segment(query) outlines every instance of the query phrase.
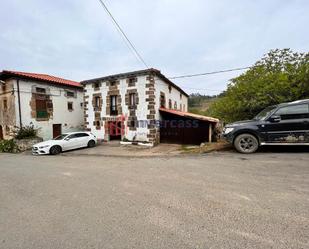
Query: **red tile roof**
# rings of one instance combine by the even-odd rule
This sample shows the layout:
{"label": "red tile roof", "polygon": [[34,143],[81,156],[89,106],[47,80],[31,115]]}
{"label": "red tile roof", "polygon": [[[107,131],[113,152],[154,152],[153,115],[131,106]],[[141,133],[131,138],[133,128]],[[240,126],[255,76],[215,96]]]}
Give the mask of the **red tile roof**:
{"label": "red tile roof", "polygon": [[38,80],[51,83],[62,85],[77,87],[82,87],[80,83],[78,82],[65,79],[45,74],[32,73],[24,72],[13,71],[3,70],[0,74],[0,78],[5,77],[9,77],[7,76],[14,77],[20,77],[30,79]]}
{"label": "red tile roof", "polygon": [[216,123],[220,122],[218,121],[220,120],[212,117],[211,117],[195,114],[194,113],[184,112],[176,110],[169,109],[163,108],[158,109],[163,112],[169,113],[172,114],[179,116],[195,119]]}

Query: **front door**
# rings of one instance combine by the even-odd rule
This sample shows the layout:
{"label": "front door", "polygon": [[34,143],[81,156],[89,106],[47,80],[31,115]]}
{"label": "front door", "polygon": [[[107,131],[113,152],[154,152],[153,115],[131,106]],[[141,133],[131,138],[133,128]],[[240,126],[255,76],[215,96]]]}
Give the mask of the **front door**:
{"label": "front door", "polygon": [[62,131],[61,126],[61,124],[53,124],[53,138],[57,137],[57,136],[61,135]]}
{"label": "front door", "polygon": [[267,142],[276,143],[309,143],[309,104],[300,104],[296,105],[287,106],[280,108],[274,113],[270,119],[265,125],[265,129],[267,133]]}
{"label": "front door", "polygon": [[120,140],[122,135],[124,134],[124,126],[122,121],[110,121],[109,124],[109,130],[110,140]]}

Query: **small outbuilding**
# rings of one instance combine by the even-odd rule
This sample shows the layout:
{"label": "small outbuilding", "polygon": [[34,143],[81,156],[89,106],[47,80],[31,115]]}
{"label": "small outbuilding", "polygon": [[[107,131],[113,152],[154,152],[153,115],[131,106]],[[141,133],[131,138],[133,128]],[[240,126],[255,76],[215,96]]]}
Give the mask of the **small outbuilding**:
{"label": "small outbuilding", "polygon": [[160,142],[165,143],[190,144],[200,144],[204,142],[212,142],[215,128],[219,120],[215,118],[195,114],[187,112],[163,108],[160,108],[161,119],[160,136]]}

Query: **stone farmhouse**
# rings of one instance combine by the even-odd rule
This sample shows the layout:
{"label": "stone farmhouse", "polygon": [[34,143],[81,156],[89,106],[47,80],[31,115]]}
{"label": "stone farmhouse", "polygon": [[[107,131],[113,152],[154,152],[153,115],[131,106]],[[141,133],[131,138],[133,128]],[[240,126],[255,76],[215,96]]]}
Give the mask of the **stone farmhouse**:
{"label": "stone farmhouse", "polygon": [[84,123],[83,110],[83,90],[79,82],[72,81],[48,75],[11,71],[1,71],[0,76],[0,139],[8,139],[12,137],[15,127],[23,127],[28,125],[32,125],[38,129],[38,135],[45,140],[50,139],[62,133],[72,131],[83,130]]}
{"label": "stone farmhouse", "polygon": [[207,141],[211,141],[213,130],[218,120],[213,118],[188,113],[188,94],[166,77],[159,70],[153,69],[143,70],[107,76],[88,80],[81,82],[84,88],[84,108],[85,128],[97,136],[97,138],[106,141],[116,139],[126,141],[145,143],[152,145],[162,142],[198,144]]}

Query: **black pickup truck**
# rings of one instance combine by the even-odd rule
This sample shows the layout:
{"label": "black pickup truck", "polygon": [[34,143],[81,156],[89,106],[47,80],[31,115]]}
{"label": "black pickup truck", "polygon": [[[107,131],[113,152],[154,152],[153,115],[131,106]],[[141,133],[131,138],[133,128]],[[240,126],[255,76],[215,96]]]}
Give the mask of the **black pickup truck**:
{"label": "black pickup truck", "polygon": [[309,99],[304,100],[300,100],[268,107],[259,113],[256,117],[251,120],[241,121],[226,125],[224,129],[223,134],[227,141],[233,144],[237,151],[244,153],[254,153],[260,146],[267,145],[309,145]]}

